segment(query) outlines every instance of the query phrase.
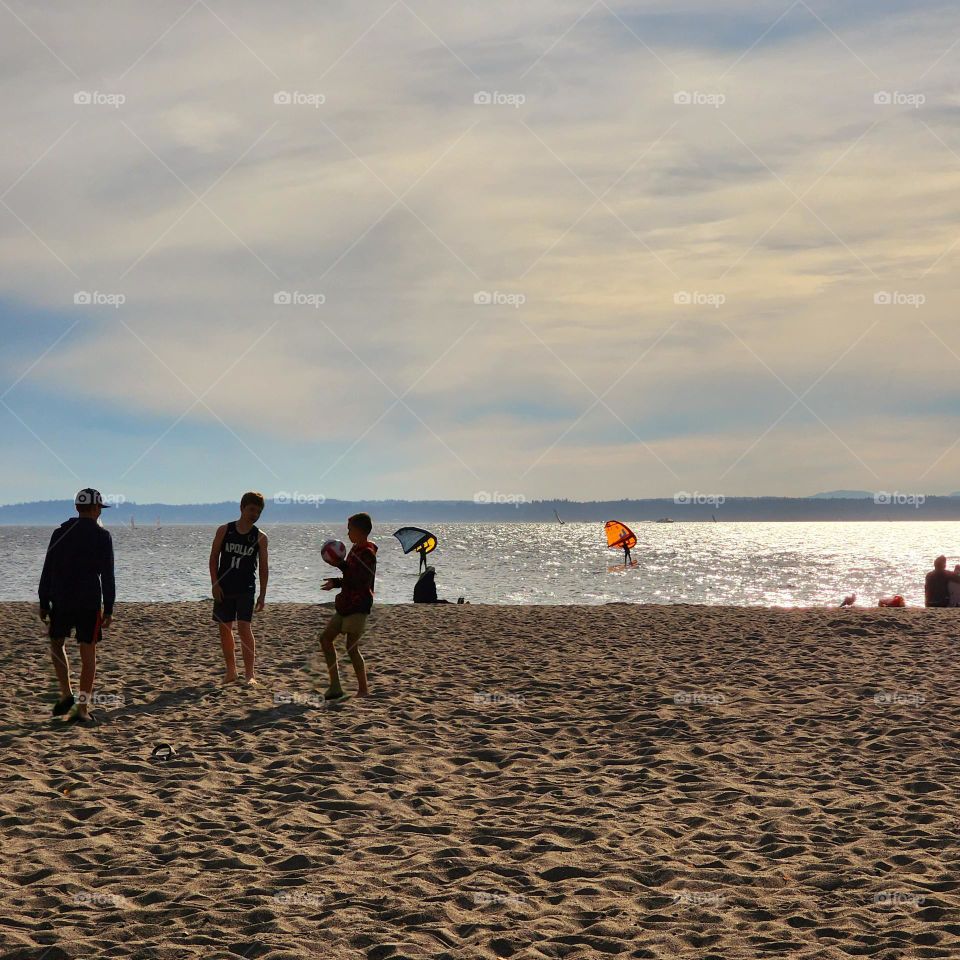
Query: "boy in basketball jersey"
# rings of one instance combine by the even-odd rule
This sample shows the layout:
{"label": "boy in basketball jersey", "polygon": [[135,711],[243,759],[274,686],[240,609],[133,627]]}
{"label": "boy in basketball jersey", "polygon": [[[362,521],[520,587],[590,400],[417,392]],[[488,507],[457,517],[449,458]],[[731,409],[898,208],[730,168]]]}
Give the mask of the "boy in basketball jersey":
{"label": "boy in basketball jersey", "polygon": [[[263,495],[256,492],[246,492],[240,501],[240,518],[218,528],[212,546],[209,563],[214,602],[213,617],[219,626],[221,644],[226,666],[225,684],[238,681],[233,624],[235,620],[240,638],[246,685],[255,684],[255,640],[251,625],[253,613],[263,611],[269,574],[267,537],[255,526],[266,504]],[[254,599],[259,565],[259,595]]]}

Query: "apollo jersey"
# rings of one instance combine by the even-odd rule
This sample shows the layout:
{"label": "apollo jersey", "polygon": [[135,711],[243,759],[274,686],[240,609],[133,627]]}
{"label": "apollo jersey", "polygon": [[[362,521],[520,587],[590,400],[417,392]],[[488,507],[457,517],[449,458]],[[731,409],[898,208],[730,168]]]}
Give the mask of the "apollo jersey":
{"label": "apollo jersey", "polygon": [[240,596],[255,592],[260,532],[255,525],[246,534],[236,531],[236,521],[228,523],[222,543],[218,563],[218,582],[226,596]]}

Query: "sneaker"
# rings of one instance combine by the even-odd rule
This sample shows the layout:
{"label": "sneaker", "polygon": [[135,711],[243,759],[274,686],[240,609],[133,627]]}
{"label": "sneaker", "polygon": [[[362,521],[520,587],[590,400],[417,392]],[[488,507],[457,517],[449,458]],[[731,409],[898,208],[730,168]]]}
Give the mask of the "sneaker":
{"label": "sneaker", "polygon": [[75,699],[72,693],[57,702],[52,709],[52,716],[59,717],[68,713],[75,703]]}

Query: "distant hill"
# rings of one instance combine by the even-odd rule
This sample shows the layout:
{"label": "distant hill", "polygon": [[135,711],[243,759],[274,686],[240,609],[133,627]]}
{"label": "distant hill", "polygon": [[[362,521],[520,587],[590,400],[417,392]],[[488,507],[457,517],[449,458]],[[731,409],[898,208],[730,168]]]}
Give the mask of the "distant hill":
{"label": "distant hill", "polygon": [[816,494],[808,499],[872,499],[874,495],[873,492],[858,490],[835,490]]}
{"label": "distant hill", "polygon": [[[446,522],[556,522],[555,510],[565,522],[602,522],[614,518],[628,523],[670,518],[676,521],[819,521],[960,520],[960,497],[929,497],[917,506],[911,502],[875,502],[872,494],[858,495],[857,491],[837,491],[848,496],[819,495],[801,498],[707,498],[694,494],[680,494],[676,499],[643,499],[584,502],[556,500],[505,502],[497,495],[490,496],[494,502],[381,500],[369,501],[276,502],[268,499],[262,524],[299,523],[342,524],[350,514],[361,511],[371,512],[381,537],[385,527]],[[125,502],[103,513],[107,526],[128,525],[132,516],[140,527],[184,523],[216,525],[237,517],[238,505],[233,502],[181,505]],[[71,500],[56,500],[0,506],[0,525],[56,525],[76,513]]]}

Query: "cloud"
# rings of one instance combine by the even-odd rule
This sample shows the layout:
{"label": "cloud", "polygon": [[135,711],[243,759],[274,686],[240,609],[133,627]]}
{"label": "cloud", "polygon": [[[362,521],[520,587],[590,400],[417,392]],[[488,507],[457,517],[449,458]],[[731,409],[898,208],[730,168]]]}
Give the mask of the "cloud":
{"label": "cloud", "polygon": [[[38,395],[138,419],[142,429],[119,431],[109,468],[120,474],[163,434],[130,477],[147,498],[209,499],[180,454],[206,436],[248,457],[236,433],[291,484],[328,470],[326,494],[467,496],[502,475],[530,488],[513,492],[581,497],[670,494],[682,475],[685,489],[735,480],[738,493],[801,493],[828,487],[862,487],[910,469],[919,477],[946,447],[959,347],[950,339],[960,149],[948,47],[960,16],[942,5],[798,4],[777,23],[783,4],[611,5],[570,3],[490,4],[468,9],[413,2],[369,8],[343,4],[319,18],[311,4],[206,6],[128,10],[97,3],[54,15],[36,8],[13,7],[44,44],[0,10],[6,142],[0,153],[0,195],[1,329],[10,348],[0,363],[7,383],[30,371],[5,400],[40,436],[55,435]],[[9,413],[23,457],[51,458]],[[923,482],[953,490],[950,453]],[[124,296],[122,307],[73,303],[78,292]],[[806,398],[827,427],[801,405],[764,434],[794,398],[785,384]],[[78,320],[77,326],[31,369],[37,357]],[[14,478],[5,498],[26,495]],[[756,440],[734,473],[723,473]]]}

